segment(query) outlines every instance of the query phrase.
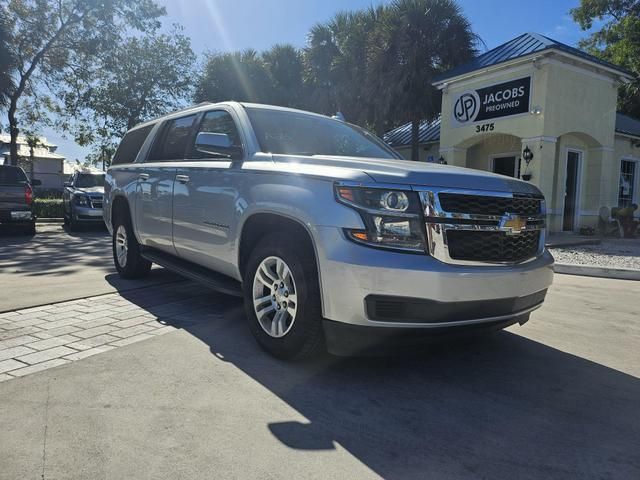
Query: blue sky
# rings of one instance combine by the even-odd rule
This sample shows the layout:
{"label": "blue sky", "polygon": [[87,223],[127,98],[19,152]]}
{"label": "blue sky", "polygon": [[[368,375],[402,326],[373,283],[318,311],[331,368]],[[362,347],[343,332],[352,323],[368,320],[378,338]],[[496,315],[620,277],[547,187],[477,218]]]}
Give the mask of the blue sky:
{"label": "blue sky", "polygon": [[[167,30],[172,23],[184,25],[186,34],[192,39],[192,47],[196,53],[212,52],[251,48],[262,51],[277,43],[290,43],[300,47],[304,46],[307,33],[313,24],[327,20],[337,11],[364,8],[381,2],[368,0],[156,0],[166,7],[168,15],[163,19]],[[464,12],[489,49],[528,31],[540,33],[562,42],[573,45],[585,35],[570,18],[569,10],[578,4],[580,0],[459,0]],[[83,159],[88,150],[78,146],[70,139],[65,139],[55,132],[49,130],[44,132],[48,139],[59,145],[58,151],[69,159]]]}

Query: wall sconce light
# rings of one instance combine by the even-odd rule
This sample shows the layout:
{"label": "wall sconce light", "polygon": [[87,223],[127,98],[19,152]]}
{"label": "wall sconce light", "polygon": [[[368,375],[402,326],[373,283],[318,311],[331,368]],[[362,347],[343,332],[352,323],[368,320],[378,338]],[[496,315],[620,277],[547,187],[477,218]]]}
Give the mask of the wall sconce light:
{"label": "wall sconce light", "polygon": [[438,160],[438,163],[444,165],[448,164],[447,163],[447,162],[443,156],[440,156]]}
{"label": "wall sconce light", "polygon": [[528,173],[529,165],[534,156],[533,152],[532,152],[528,146],[525,146],[525,148],[522,153],[522,159],[525,161],[526,165],[525,171],[522,175],[521,178],[526,181],[528,181],[531,179],[531,175],[532,174]]}

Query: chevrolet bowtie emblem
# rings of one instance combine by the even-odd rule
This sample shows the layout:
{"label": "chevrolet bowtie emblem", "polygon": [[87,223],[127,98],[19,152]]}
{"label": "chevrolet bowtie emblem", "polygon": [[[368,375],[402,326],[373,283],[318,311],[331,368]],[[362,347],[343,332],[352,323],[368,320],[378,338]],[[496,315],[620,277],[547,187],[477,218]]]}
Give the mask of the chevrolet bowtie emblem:
{"label": "chevrolet bowtie emblem", "polygon": [[504,231],[508,235],[517,235],[521,234],[526,229],[527,223],[527,219],[514,214],[506,213],[502,218],[500,222],[500,229]]}

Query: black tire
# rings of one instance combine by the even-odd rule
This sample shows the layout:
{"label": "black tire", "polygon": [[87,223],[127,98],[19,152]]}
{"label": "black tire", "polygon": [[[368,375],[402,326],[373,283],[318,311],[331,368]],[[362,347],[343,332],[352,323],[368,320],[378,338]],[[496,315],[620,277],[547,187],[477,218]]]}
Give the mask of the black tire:
{"label": "black tire", "polygon": [[35,236],[36,234],[36,224],[37,223],[33,222],[32,223],[25,227],[24,231],[26,235],[31,236]]}
{"label": "black tire", "polygon": [[[120,276],[126,279],[133,279],[145,277],[149,273],[151,266],[151,262],[143,258],[140,253],[140,246],[133,232],[131,221],[128,213],[121,213],[115,217],[113,224],[112,245],[113,258],[115,266]],[[119,260],[116,243],[121,226],[124,230],[124,234],[126,238],[126,253],[122,262]]]}
{"label": "black tire", "polygon": [[79,224],[78,226],[78,222],[74,219],[73,215],[73,211],[71,208],[69,216],[69,219],[67,223],[68,228],[70,231],[74,231],[78,230]]}
{"label": "black tire", "polygon": [[[286,360],[299,360],[312,357],[326,350],[322,322],[320,293],[317,270],[313,253],[301,242],[287,234],[275,233],[267,236],[258,243],[250,254],[250,259],[244,272],[243,291],[246,313],[249,323],[249,328],[261,347],[275,357]],[[256,272],[263,260],[272,256],[279,257],[287,264],[295,281],[297,300],[297,312],[290,330],[279,339],[268,334],[260,324],[254,308],[253,297],[254,279]]]}

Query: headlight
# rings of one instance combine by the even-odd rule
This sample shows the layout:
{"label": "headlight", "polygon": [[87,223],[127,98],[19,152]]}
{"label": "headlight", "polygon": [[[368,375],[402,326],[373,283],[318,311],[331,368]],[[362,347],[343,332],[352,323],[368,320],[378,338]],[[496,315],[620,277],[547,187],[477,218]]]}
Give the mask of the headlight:
{"label": "headlight", "polygon": [[335,190],[337,200],[359,211],[365,225],[365,229],[345,229],[347,236],[353,241],[371,246],[392,249],[424,253],[425,249],[420,200],[417,193],[412,191],[393,190],[377,188],[336,185]]}
{"label": "headlight", "polygon": [[88,197],[84,195],[75,195],[74,198],[75,205],[87,207],[90,205]]}

